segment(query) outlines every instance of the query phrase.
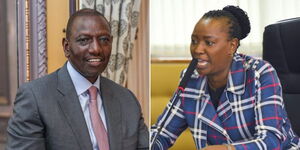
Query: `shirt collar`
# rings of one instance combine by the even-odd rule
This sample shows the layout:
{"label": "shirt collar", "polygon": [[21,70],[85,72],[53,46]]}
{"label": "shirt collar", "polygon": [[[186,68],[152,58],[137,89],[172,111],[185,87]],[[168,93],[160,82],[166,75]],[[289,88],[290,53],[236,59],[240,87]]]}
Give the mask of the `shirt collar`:
{"label": "shirt collar", "polygon": [[98,88],[99,91],[100,89],[100,79],[99,75],[95,83],[93,84],[80,74],[72,65],[68,60],[67,65],[67,69],[69,73],[73,83],[74,84],[77,95],[80,95],[85,92],[92,86],[94,86]]}

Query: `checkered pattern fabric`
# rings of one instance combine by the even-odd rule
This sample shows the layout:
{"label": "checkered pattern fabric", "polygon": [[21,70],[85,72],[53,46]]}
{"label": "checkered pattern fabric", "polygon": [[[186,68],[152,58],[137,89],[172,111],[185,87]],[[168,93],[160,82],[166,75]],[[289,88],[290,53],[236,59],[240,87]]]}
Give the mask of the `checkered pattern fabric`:
{"label": "checkered pattern fabric", "polygon": [[280,82],[274,69],[270,64],[262,60],[253,58],[245,55],[236,53],[234,56],[226,87],[221,97],[217,109],[215,109],[211,101],[207,86],[207,80],[206,76],[200,76],[195,70],[185,90],[180,96],[170,116],[166,118],[166,110],[170,108],[171,101],[167,106],[163,114],[158,119],[157,123],[151,127],[152,138],[157,132],[157,127],[161,126],[162,120],[166,119],[166,123],[163,127],[161,132],[154,144],[152,148],[161,150],[170,148],[181,133],[188,127],[192,134],[197,150],[209,145],[224,144],[233,144],[237,150],[261,150],[300,149],[299,137],[293,132],[284,107]]}

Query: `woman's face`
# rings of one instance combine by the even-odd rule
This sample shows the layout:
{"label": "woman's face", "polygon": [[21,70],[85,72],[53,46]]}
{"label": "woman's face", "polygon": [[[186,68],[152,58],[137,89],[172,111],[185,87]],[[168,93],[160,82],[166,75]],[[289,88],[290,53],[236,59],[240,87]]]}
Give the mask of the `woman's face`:
{"label": "woman's face", "polygon": [[230,67],[233,55],[235,52],[237,47],[238,41],[236,38],[230,39],[228,31],[229,31],[228,19],[224,17],[225,18],[210,18],[200,19],[196,25],[192,34],[191,39],[190,52],[191,50],[192,57],[198,59],[198,63],[196,68],[200,75],[214,76],[218,75],[222,75],[228,74]]}

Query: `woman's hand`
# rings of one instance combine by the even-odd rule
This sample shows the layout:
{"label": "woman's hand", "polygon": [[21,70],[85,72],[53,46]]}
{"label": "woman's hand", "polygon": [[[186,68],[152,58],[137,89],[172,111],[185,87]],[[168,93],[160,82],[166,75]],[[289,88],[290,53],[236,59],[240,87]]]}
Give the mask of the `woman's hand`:
{"label": "woman's hand", "polygon": [[212,146],[208,146],[203,149],[204,150],[235,150],[235,147],[232,145],[210,145]]}

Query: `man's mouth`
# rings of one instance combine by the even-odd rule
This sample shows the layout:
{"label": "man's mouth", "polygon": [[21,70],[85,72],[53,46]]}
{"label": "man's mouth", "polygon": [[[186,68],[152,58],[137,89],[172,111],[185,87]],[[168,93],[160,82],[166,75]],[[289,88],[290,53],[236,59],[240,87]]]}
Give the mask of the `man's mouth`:
{"label": "man's mouth", "polygon": [[88,59],[87,61],[89,65],[93,67],[98,67],[102,62],[103,64],[104,59],[102,58],[90,58],[92,59]]}
{"label": "man's mouth", "polygon": [[93,59],[88,59],[88,62],[100,62],[104,59],[100,58],[91,58]]}

